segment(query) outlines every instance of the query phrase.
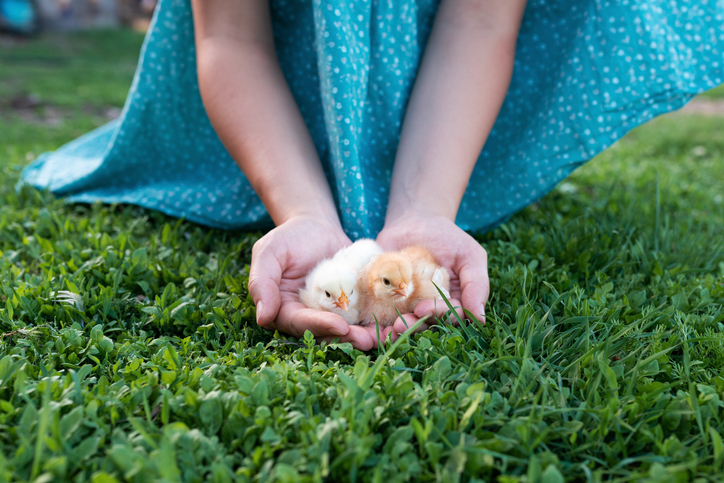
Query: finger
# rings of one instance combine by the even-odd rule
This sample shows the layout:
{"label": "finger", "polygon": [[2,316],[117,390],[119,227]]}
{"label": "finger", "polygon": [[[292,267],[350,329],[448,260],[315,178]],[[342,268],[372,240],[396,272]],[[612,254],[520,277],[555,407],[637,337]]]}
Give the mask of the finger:
{"label": "finger", "polygon": [[256,306],[256,318],[259,325],[266,328],[272,328],[281,306],[281,297],[279,287],[283,270],[278,260],[270,250],[264,246],[263,241],[259,240],[255,244],[252,250],[252,258],[249,275],[248,290]]}
{"label": "finger", "polygon": [[485,306],[488,300],[489,294],[489,283],[487,261],[487,255],[482,246],[477,245],[477,248],[462,256],[463,263],[458,272],[461,288],[461,298],[462,306],[473,314],[485,325]]}
{"label": "finger", "polygon": [[326,340],[328,343],[338,338],[340,342],[350,342],[354,348],[363,351],[367,351],[371,349],[375,346],[375,341],[364,327],[357,326],[349,326],[350,330],[345,336],[337,337],[322,337],[321,340]]}
{"label": "finger", "polygon": [[[450,310],[447,304],[442,299],[426,299],[417,303],[414,309],[414,313],[417,317],[421,318],[425,316],[431,316],[437,318],[444,316]],[[461,319],[465,319],[465,315],[460,301],[455,299],[449,299],[450,304],[454,307],[456,312]],[[457,319],[452,313],[450,319],[457,321]]]}
{"label": "finger", "polygon": [[420,318],[413,313],[409,313],[407,314],[403,314],[395,320],[392,326],[395,332],[402,333],[408,330],[412,327],[418,322]]}
{"label": "finger", "polygon": [[[393,328],[393,341],[398,338],[394,336],[399,336],[406,332],[410,332],[414,325],[410,325],[408,329],[402,324],[403,331],[397,331],[398,326],[396,324]],[[416,333],[428,330],[435,324],[425,321],[416,329],[411,333]]]}
{"label": "finger", "polygon": [[296,302],[285,302],[280,309],[275,324],[277,330],[287,333],[299,338],[303,337],[305,331],[308,330],[317,337],[322,337],[326,336],[335,337],[341,337],[346,335],[350,332],[350,327],[342,317],[334,313],[312,309],[306,307],[300,303]]}
{"label": "finger", "polygon": [[460,294],[460,281],[458,277],[451,277],[449,291],[454,298],[455,294]]}
{"label": "finger", "polygon": [[433,325],[434,324],[423,323],[413,332],[416,333],[417,333],[429,330]]}
{"label": "finger", "polygon": [[376,348],[380,347],[384,347],[388,337],[391,333],[395,333],[392,326],[380,328],[379,338],[378,340],[377,328],[374,326],[369,326],[365,328],[370,332],[374,344],[373,347]]}
{"label": "finger", "polygon": [[369,336],[373,342],[373,348],[378,348],[378,338],[383,347],[388,334],[393,331],[391,326],[386,327],[384,326],[377,327],[377,325],[368,325],[364,326],[357,326],[366,332]]}

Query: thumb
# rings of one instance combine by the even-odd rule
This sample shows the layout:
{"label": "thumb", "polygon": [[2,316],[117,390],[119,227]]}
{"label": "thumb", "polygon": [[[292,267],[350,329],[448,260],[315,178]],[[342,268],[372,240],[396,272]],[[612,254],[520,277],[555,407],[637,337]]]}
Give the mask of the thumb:
{"label": "thumb", "polygon": [[263,248],[256,250],[259,242],[253,246],[248,285],[249,292],[255,304],[257,323],[264,328],[272,328],[281,306],[281,297],[279,286],[283,269],[278,260],[268,248]]}

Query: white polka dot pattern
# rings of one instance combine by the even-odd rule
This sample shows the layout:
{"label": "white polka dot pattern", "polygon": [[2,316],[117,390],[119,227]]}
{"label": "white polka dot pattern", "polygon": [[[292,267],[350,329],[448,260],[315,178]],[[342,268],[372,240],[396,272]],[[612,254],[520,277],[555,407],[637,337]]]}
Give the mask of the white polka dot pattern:
{"label": "white polka dot pattern", "polygon": [[[584,1],[530,0],[523,20],[510,89],[496,123],[474,170],[456,222],[465,229],[482,230],[491,228],[542,196],[580,165],[640,124],[685,104],[693,95],[723,83],[724,7],[715,0],[588,0]],[[383,225],[394,158],[405,108],[437,7],[435,0],[364,0],[344,2],[272,0],[274,34],[281,66],[312,135],[336,199],[343,225],[351,237],[374,236]],[[143,49],[136,75],[121,118],[39,158],[24,171],[24,181],[79,202],[101,201],[137,204],[217,228],[261,228],[272,224],[258,197],[219,141],[205,113],[198,90],[191,9],[188,0],[161,0]]]}

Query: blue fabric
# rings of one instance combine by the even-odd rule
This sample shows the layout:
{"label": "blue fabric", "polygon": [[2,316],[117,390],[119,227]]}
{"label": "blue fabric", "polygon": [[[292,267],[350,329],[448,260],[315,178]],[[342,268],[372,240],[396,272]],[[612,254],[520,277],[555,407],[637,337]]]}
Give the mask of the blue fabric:
{"label": "blue fabric", "polygon": [[[550,191],[563,178],[639,124],[684,105],[695,94],[723,83],[724,3],[704,0],[617,0],[529,0],[520,33],[512,82],[498,119],[478,161],[456,220],[463,229],[487,230]],[[406,105],[437,7],[436,0],[363,0],[351,2],[271,0],[276,44],[281,66],[309,128],[333,190],[343,225],[351,237],[374,236],[383,225],[394,157]],[[198,90],[191,9],[188,0],[161,0],[145,43],[133,84],[120,119],[35,160],[24,172],[24,181],[79,202],[104,201],[136,204],[218,228],[252,228],[272,225],[266,210],[217,137],[205,113]]]}

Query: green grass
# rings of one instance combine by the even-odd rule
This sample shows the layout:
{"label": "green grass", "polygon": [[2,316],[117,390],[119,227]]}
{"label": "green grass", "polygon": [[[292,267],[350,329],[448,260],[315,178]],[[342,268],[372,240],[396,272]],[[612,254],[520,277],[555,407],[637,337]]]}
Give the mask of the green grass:
{"label": "green grass", "polygon": [[[362,354],[345,345],[316,345],[311,339],[295,340],[258,329],[246,287],[251,247],[260,234],[215,231],[133,207],[69,205],[32,190],[14,191],[20,168],[33,158],[103,121],[82,110],[121,105],[140,39],[127,33],[107,32],[66,39],[94,66],[81,79],[94,95],[86,98],[59,92],[57,85],[72,88],[80,58],[51,68],[56,83],[43,81],[26,89],[50,103],[65,104],[69,118],[56,127],[0,113],[0,394],[0,480],[147,481],[487,481],[510,482],[609,481],[703,481],[720,479],[724,462],[724,198],[724,136],[718,119],[690,116],[664,117],[640,128],[574,174],[554,192],[481,240],[489,252],[492,293],[487,326],[442,327],[400,342],[385,353]],[[23,66],[24,52],[42,52],[51,59],[58,42],[43,40],[1,52]],[[125,43],[127,69],[108,86],[117,62],[93,45]],[[0,93],[27,84],[0,69]],[[62,290],[78,294],[75,304],[61,303],[53,293]]]}
{"label": "green grass", "polygon": [[144,35],[132,31],[120,30],[111,32],[100,30],[72,35],[52,34],[39,40],[21,41],[4,46],[0,53],[0,98],[6,98],[19,94],[28,94],[37,96],[43,101],[62,106],[75,107],[89,104],[122,106],[136,66]]}
{"label": "green grass", "polygon": [[[118,109],[122,107],[134,73],[144,35],[135,32],[119,30],[110,32],[96,31],[72,35],[54,35],[28,41],[5,41],[5,45],[0,45],[0,170],[8,165],[8,161],[24,157],[31,159],[42,152],[53,149],[107,122],[106,111],[110,108]],[[35,104],[23,109],[13,109],[11,104],[28,99]]]}
{"label": "green grass", "polygon": [[717,99],[724,97],[724,85],[717,87],[706,92],[702,94],[702,97],[706,98]]}

